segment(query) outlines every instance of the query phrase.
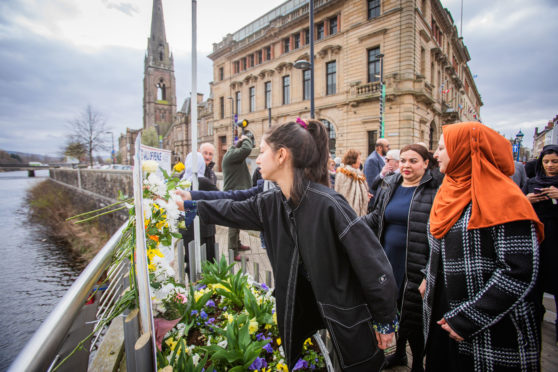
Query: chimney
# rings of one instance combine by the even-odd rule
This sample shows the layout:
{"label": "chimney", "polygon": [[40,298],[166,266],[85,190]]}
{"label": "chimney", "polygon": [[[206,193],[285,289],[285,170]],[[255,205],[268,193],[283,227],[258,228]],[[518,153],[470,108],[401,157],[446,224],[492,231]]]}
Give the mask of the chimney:
{"label": "chimney", "polygon": [[197,93],[197,103],[198,105],[203,102],[203,93]]}

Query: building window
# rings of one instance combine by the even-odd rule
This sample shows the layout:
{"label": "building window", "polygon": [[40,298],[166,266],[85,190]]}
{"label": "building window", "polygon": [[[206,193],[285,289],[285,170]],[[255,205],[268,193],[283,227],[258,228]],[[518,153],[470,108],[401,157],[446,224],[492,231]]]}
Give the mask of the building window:
{"label": "building window", "polygon": [[316,26],[316,39],[319,40],[323,39],[324,37],[324,24],[325,23],[321,22]]}
{"label": "building window", "polygon": [[293,35],[293,49],[298,49],[300,46],[300,35],[301,34],[297,33]]}
{"label": "building window", "polygon": [[329,150],[331,155],[335,157],[336,147],[336,135],[334,127],[328,120],[323,119],[319,121],[321,121],[326,129],[328,133],[329,143]]}
{"label": "building window", "polygon": [[250,87],[249,90],[249,99],[250,97],[249,106],[249,110],[250,112],[254,112],[255,110],[255,87]]}
{"label": "building window", "polygon": [[271,82],[267,81],[269,82],[265,82],[264,86],[265,90],[265,107],[266,109],[271,107]]}
{"label": "building window", "polygon": [[241,59],[241,67],[242,71],[246,70],[247,62],[245,57]]}
{"label": "building window", "polygon": [[426,52],[424,48],[422,47],[421,46],[420,61],[420,74],[423,76],[427,75],[426,74]]}
{"label": "building window", "polygon": [[380,14],[380,0],[368,0],[368,19],[372,19],[378,17]]}
{"label": "building window", "polygon": [[308,28],[304,30],[304,44],[307,45],[309,44],[310,37],[309,36],[310,33]]}
{"label": "building window", "polygon": [[283,98],[282,103],[285,104],[289,104],[290,102],[290,76],[284,76],[282,80],[283,80]]}
{"label": "building window", "polygon": [[219,69],[219,79],[221,82],[224,78],[224,69],[225,68],[221,67]]}
{"label": "building window", "polygon": [[328,95],[335,94],[336,92],[336,61],[333,61],[326,64],[326,80],[327,84],[326,93]]}
{"label": "building window", "polygon": [[239,61],[235,61],[233,65],[234,71],[235,74],[239,72],[240,70],[240,63]]}
{"label": "building window", "polygon": [[329,20],[329,35],[333,35],[337,33],[338,29],[338,17],[336,16]]}
{"label": "building window", "polygon": [[219,101],[220,109],[220,118],[223,119],[224,119],[225,114],[225,110],[224,97],[220,97]]}
{"label": "building window", "polygon": [[290,39],[288,36],[287,38],[283,39],[283,52],[286,53],[290,51]]}
{"label": "building window", "polygon": [[256,64],[261,64],[262,62],[262,50],[258,50],[256,53],[257,58],[256,59]]}
{"label": "building window", "polygon": [[255,65],[254,62],[254,54],[251,54],[249,57],[249,67],[253,67]]}
{"label": "building window", "polygon": [[235,94],[236,102],[236,114],[240,114],[241,112],[241,92],[239,91],[238,90]]}
{"label": "building window", "polygon": [[311,81],[311,71],[312,70],[308,69],[303,71],[303,100],[308,100],[310,99]]}
{"label": "building window", "polygon": [[264,48],[265,55],[265,59],[267,60],[271,60],[271,48],[269,45],[268,47]]}
{"label": "building window", "polygon": [[371,154],[374,150],[375,152],[375,146],[377,139],[377,130],[372,130],[374,131],[369,131],[367,132],[368,138],[368,154]]}
{"label": "building window", "polygon": [[379,81],[380,76],[380,60],[376,57],[380,54],[380,50],[379,48],[375,48],[373,49],[369,49],[368,52],[368,82],[374,82]]}

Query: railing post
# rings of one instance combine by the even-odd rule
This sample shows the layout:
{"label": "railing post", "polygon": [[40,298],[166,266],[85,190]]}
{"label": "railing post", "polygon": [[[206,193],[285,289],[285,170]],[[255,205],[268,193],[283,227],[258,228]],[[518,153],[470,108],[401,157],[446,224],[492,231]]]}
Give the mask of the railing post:
{"label": "railing post", "polygon": [[139,332],[138,309],[133,309],[127,316],[124,321],[124,341],[126,360],[126,364],[127,370],[132,371],[136,371],[135,343],[139,336]]}

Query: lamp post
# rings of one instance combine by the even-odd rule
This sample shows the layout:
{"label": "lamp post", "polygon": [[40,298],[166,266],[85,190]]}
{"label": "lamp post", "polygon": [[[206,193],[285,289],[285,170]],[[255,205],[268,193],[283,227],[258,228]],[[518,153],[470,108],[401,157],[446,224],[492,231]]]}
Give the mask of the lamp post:
{"label": "lamp post", "polygon": [[115,164],[115,155],[114,140],[114,136],[113,132],[109,131],[104,132],[108,134],[110,133],[111,134],[112,144],[112,153],[111,151],[112,164]]}
{"label": "lamp post", "polygon": [[520,162],[520,152],[522,140],[524,136],[520,129],[520,131],[516,134],[515,139],[517,151],[516,161]]}
{"label": "lamp post", "polygon": [[233,97],[229,96],[228,99],[230,100],[231,104],[231,132],[232,130],[231,137],[231,144],[234,145],[235,139],[235,121],[236,123],[234,112],[234,101]]}
{"label": "lamp post", "polygon": [[379,54],[376,56],[376,60],[379,60],[380,64],[380,91],[381,93],[379,101],[380,126],[380,138],[384,138],[384,109],[386,93],[385,90],[385,85],[383,79],[383,59],[384,55],[383,54]]}
{"label": "lamp post", "polygon": [[309,35],[310,57],[310,61],[302,60],[296,61],[293,66],[298,69],[305,70],[310,69],[310,115],[311,119],[315,119],[314,93],[314,0],[309,0]]}
{"label": "lamp post", "polygon": [[160,134],[159,126],[158,124],[154,124],[155,127],[157,132],[157,137],[159,145],[159,148],[162,148],[162,138]]}

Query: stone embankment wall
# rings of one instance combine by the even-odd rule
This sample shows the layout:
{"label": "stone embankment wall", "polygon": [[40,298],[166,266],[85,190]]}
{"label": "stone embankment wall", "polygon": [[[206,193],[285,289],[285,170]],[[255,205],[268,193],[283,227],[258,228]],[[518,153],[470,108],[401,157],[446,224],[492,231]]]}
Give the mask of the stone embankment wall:
{"label": "stone embankment wall", "polygon": [[[100,170],[80,169],[58,168],[52,168],[49,170],[51,180],[55,181],[61,188],[63,188],[69,202],[82,212],[100,209],[116,202],[120,190],[126,196],[133,196],[132,171],[114,170]],[[110,234],[114,233],[128,218],[128,211],[126,209],[103,216],[99,220],[99,224]]]}
{"label": "stone embankment wall", "polygon": [[63,168],[50,168],[50,178],[62,183],[72,186],[78,189],[88,191],[101,196],[115,200],[115,202],[120,190],[125,196],[133,196],[132,171],[118,170],[77,169]]}

